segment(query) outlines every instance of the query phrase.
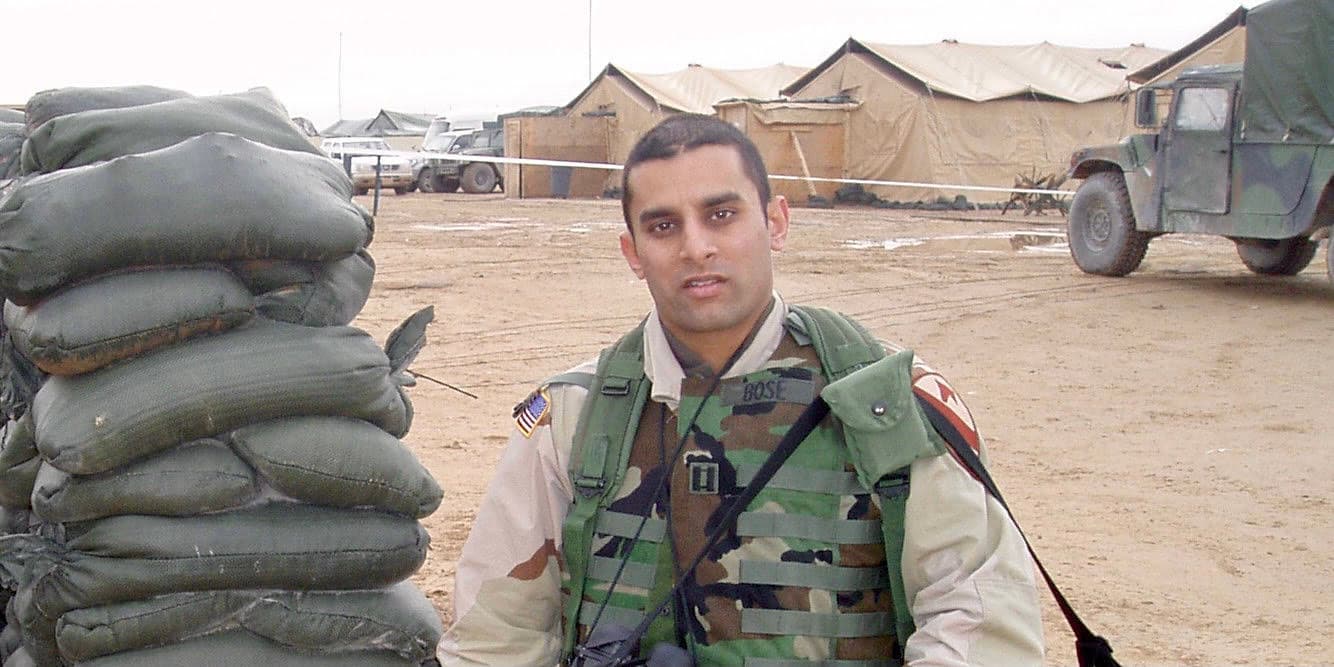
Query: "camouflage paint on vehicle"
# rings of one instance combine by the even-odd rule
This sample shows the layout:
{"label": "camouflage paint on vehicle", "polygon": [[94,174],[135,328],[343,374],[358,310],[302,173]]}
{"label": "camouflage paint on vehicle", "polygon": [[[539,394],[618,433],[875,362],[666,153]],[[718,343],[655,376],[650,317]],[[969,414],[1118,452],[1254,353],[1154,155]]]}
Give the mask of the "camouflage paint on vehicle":
{"label": "camouflage paint on vehicle", "polygon": [[1147,115],[1136,120],[1142,126],[1157,126],[1155,94],[1171,95],[1167,118],[1157,133],[1131,135],[1115,145],[1083,149],[1073,154],[1068,178],[1085,178],[1097,172],[1114,171],[1123,174],[1138,231],[1155,234],[1173,232],[1223,235],[1237,240],[1306,238],[1326,235],[1334,217],[1334,61],[1329,36],[1334,30],[1334,5],[1325,0],[1272,0],[1246,12],[1246,62],[1188,68],[1174,81],[1141,89],[1136,107]]}
{"label": "camouflage paint on vehicle", "polygon": [[[700,664],[741,666],[748,655],[785,660],[867,660],[903,657],[894,629],[894,607],[889,587],[878,497],[859,484],[846,446],[833,419],[825,419],[741,515],[735,533],[718,542],[683,587],[688,617],[678,631],[669,619],[654,625],[643,647],[683,634]],[[659,602],[673,580],[695,557],[731,495],[739,491],[826,382],[813,346],[800,346],[788,335],[764,369],[724,381],[710,394],[710,378],[686,377],[677,416],[652,401],[642,413],[623,481],[608,509],[614,518],[597,522],[592,556],[602,574],[584,588],[579,637],[585,637],[619,561],[630,556],[601,621],[636,622],[649,602]],[[665,495],[652,493],[664,475],[669,475],[670,513]],[[683,437],[682,455],[668,460]],[[637,530],[640,540],[627,539]]]}
{"label": "camouflage paint on vehicle", "polygon": [[[1232,113],[1223,129],[1213,134],[1218,143],[1182,151],[1183,143],[1200,143],[1202,132],[1185,132],[1171,126],[1177,110],[1175,105],[1162,134],[1136,134],[1114,145],[1084,149],[1072,156],[1071,178],[1085,178],[1098,171],[1116,170],[1122,172],[1129,192],[1138,230],[1149,232],[1203,233],[1248,238],[1279,239],[1309,235],[1332,223],[1328,199],[1323,210],[1317,211],[1334,175],[1334,145],[1292,144],[1247,142]],[[1192,69],[1172,85],[1177,90],[1188,88],[1222,88],[1234,96],[1242,73],[1239,65]],[[1236,109],[1235,97],[1230,97],[1230,108]]]}

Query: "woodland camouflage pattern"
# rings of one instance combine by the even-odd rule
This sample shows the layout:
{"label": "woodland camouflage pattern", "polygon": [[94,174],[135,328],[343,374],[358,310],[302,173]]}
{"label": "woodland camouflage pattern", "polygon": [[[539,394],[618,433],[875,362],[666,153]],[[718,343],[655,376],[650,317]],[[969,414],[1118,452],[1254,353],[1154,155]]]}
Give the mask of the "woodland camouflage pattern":
{"label": "woodland camouflage pattern", "polygon": [[[683,588],[690,617],[681,629],[702,665],[742,665],[746,654],[785,659],[902,659],[902,650],[893,632],[893,603],[888,588],[878,497],[859,485],[834,419],[826,417],[739,519],[737,533],[718,542]],[[651,517],[668,522],[671,541],[660,545],[642,539],[630,549],[631,560],[657,570],[658,582],[684,570],[699,552],[730,497],[745,487],[750,473],[768,457],[786,431],[826,382],[813,349],[786,336],[773,357],[758,371],[723,381],[711,397],[705,395],[713,381],[706,377],[685,377],[678,417],[654,401],[644,409],[632,451],[626,481],[608,509],[641,518],[651,507]],[[756,631],[755,609],[798,611],[821,615],[855,615],[867,626],[866,636],[841,637]],[[748,524],[763,523],[764,515],[808,516],[813,524],[844,529],[843,543],[781,534],[794,531],[749,529]],[[594,556],[618,562],[632,544],[630,539],[603,534],[595,536]],[[810,585],[831,568],[856,568],[847,575],[876,585],[833,589]],[[617,583],[611,604],[643,610],[646,590]],[[844,492],[835,494],[800,489],[806,481],[826,478],[839,480]],[[656,625],[645,644],[676,640],[667,622]],[[608,586],[587,587],[585,609],[595,612]],[[765,563],[776,565],[784,575],[772,578],[777,583],[759,583]],[[664,474],[670,474],[670,512],[664,493],[652,498]],[[686,440],[682,456],[663,463],[684,436]],[[668,586],[656,585],[652,603],[660,601]],[[581,640],[593,618],[581,617]],[[657,561],[670,549],[675,556],[663,566]],[[687,434],[685,420],[700,413]]]}

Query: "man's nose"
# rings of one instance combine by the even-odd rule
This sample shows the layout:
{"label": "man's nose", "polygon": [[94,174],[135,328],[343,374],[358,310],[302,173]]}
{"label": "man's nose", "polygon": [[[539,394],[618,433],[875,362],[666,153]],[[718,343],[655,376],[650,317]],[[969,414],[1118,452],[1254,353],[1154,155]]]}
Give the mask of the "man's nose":
{"label": "man's nose", "polygon": [[683,224],[681,253],[685,259],[696,261],[707,259],[715,255],[717,251],[713,235],[705,221],[697,219],[689,219]]}

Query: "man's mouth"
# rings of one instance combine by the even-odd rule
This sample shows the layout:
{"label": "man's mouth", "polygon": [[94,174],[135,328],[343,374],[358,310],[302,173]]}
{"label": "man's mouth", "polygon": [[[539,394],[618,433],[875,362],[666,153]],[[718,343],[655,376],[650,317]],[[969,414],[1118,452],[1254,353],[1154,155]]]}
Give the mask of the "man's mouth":
{"label": "man's mouth", "polygon": [[683,282],[683,286],[686,290],[697,293],[711,293],[721,286],[724,280],[721,276],[715,275],[705,275],[689,278]]}

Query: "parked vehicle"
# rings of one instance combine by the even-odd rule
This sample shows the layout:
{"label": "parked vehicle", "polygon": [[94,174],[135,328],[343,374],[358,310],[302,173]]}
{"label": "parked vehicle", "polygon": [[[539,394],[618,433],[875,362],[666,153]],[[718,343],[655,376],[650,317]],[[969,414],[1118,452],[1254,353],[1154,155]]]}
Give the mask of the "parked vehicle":
{"label": "parked vehicle", "polygon": [[358,150],[386,151],[393,150],[384,139],[376,137],[341,137],[324,139],[320,147],[333,159],[341,165],[345,154],[351,154],[351,174],[355,195],[365,195],[376,186],[376,170],[378,161],[379,171],[380,187],[391,188],[400,195],[410,191],[415,184],[412,163],[404,157],[392,155],[383,156],[358,154]]}
{"label": "parked vehicle", "polygon": [[[445,162],[435,158],[421,159],[414,164],[414,181],[418,189],[423,192],[455,192],[459,186],[457,174],[446,176],[441,173],[439,168]],[[432,133],[428,129],[428,133],[422,144],[422,152],[447,154],[461,152],[463,145],[461,139],[472,134],[472,130],[449,130]]]}
{"label": "parked vehicle", "polygon": [[[490,162],[468,161],[467,156],[504,156],[504,128],[488,128],[454,136],[441,152],[454,157],[428,158],[419,170],[417,181],[418,187],[424,191],[452,192],[461,187],[467,193],[485,193],[493,191],[498,185],[504,186],[499,166]],[[441,133],[436,136],[444,136],[448,133]]]}
{"label": "parked vehicle", "polygon": [[[1245,60],[1240,64],[1188,68],[1173,81],[1139,90],[1136,102],[1136,125],[1159,131],[1127,137],[1115,145],[1082,149],[1072,156],[1069,177],[1085,179],[1072,200],[1068,225],[1069,244],[1075,263],[1086,273],[1123,277],[1138,267],[1152,238],[1169,232],[1221,235],[1234,241],[1243,264],[1253,272],[1266,275],[1294,275],[1307,267],[1334,222],[1334,94],[1327,77],[1334,54],[1328,36],[1334,32],[1334,14],[1328,0],[1273,0],[1248,11]],[[1327,271],[1334,282],[1334,257],[1327,256]],[[1159,108],[1167,108],[1165,123],[1158,123]]]}

